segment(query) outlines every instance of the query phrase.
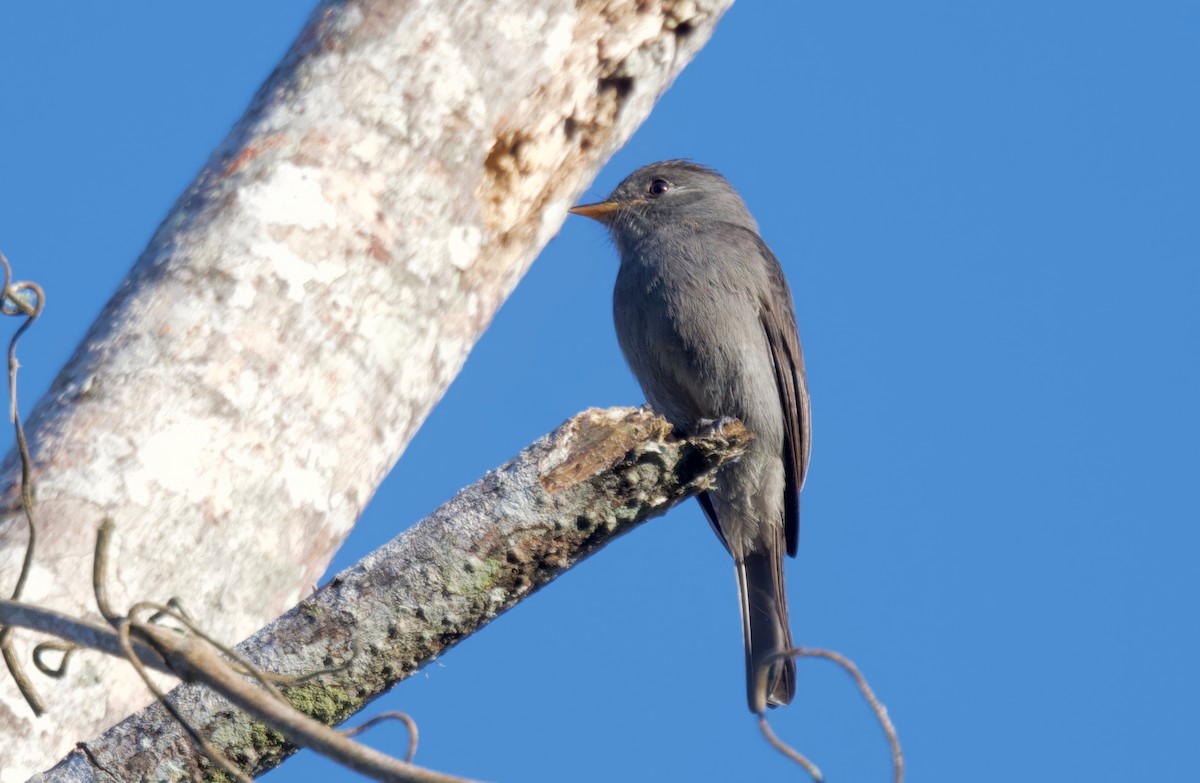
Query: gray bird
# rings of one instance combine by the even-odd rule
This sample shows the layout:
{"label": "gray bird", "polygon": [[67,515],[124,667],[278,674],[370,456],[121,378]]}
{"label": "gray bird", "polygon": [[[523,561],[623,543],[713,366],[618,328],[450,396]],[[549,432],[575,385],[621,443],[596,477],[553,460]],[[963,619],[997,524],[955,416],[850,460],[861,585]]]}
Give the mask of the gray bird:
{"label": "gray bird", "polygon": [[647,165],[630,174],[603,202],[573,207],[570,212],[598,220],[609,229],[621,259],[614,292],[614,318],[619,344],[651,407],[679,430],[690,434],[725,416],[740,419],[754,435],[744,457],[721,468],[712,489],[697,497],[708,519],[735,562],[746,650],[748,702],[753,713],[791,702],[796,688],[794,660],[774,657],[792,647],[783,574],[783,554],[796,555],[799,518],[799,494],[805,479],[810,453],[810,408],[802,355],[789,287],[777,259],[759,236],[757,224],[734,188],[717,172],[689,161],[673,160]]}

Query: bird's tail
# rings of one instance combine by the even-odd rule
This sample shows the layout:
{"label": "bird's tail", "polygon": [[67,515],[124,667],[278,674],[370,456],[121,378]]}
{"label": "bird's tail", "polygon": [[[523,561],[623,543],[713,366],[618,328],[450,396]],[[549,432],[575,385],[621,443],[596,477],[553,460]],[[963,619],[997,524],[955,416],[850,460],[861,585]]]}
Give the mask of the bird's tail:
{"label": "bird's tail", "polygon": [[774,707],[789,704],[795,695],[795,663],[791,657],[771,659],[792,647],[782,565],[783,548],[780,534],[766,552],[750,552],[736,565],[739,594],[741,602],[747,670],[748,704],[753,713],[762,714],[767,706]]}

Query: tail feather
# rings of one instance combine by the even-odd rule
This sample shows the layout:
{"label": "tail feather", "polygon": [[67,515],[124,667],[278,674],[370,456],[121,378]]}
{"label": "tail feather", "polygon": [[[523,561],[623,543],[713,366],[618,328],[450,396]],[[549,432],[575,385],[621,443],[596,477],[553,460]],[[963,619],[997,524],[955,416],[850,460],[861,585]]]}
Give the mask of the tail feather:
{"label": "tail feather", "polygon": [[752,713],[761,714],[767,706],[774,707],[789,704],[795,695],[795,663],[791,657],[771,658],[792,648],[782,566],[782,541],[778,541],[779,546],[767,548],[771,551],[747,553],[742,561],[736,563],[739,594],[741,604],[746,655],[748,703]]}

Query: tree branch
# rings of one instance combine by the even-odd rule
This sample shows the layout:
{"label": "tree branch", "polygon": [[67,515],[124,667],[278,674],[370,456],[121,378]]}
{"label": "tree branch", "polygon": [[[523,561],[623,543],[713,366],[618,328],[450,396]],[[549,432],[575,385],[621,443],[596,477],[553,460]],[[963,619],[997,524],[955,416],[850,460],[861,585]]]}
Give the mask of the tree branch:
{"label": "tree branch", "polygon": [[[238,650],[264,670],[300,679],[326,669],[323,674],[279,686],[285,697],[304,712],[328,724],[338,723],[603,545],[707,486],[717,467],[740,453],[749,436],[738,422],[692,439],[677,438],[664,421],[643,410],[619,409],[584,411],[457,495],[425,519],[338,576],[311,597],[243,643]],[[120,769],[127,778],[155,780],[155,771],[168,767],[188,779],[201,779],[204,763],[160,704],[128,718],[101,737],[84,743],[45,776],[44,782],[107,780],[105,769]],[[239,759],[252,775],[273,768],[295,747],[206,688],[184,685],[169,696],[197,729],[229,757]]]}

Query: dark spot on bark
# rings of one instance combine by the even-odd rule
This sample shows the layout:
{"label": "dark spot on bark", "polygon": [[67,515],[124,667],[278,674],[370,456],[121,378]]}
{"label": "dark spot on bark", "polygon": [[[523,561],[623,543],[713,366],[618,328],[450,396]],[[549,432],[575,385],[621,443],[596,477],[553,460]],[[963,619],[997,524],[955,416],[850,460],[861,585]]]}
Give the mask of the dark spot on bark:
{"label": "dark spot on bark", "polygon": [[[506,129],[498,132],[485,160],[485,169],[481,195],[484,200],[498,216],[501,212],[503,206],[511,196],[516,181],[533,170],[533,165],[522,157],[523,146],[531,139],[519,130]],[[498,233],[512,227],[494,221],[490,216],[487,220],[489,228],[493,228]]]}
{"label": "dark spot on bark", "polygon": [[572,117],[567,117],[564,121],[563,127],[565,136],[568,140],[573,139],[577,131],[578,127],[577,121]]}
{"label": "dark spot on bark", "polygon": [[674,33],[677,38],[686,38],[692,33],[694,29],[692,24],[687,21],[681,21],[675,26]]}
{"label": "dark spot on bark", "polygon": [[599,81],[598,87],[600,92],[604,92],[610,90],[615,92],[619,100],[625,100],[632,91],[634,83],[634,78],[627,76],[615,75],[602,78]]}
{"label": "dark spot on bark", "polygon": [[683,482],[691,480],[705,470],[708,466],[708,462],[703,453],[695,449],[686,449],[680,458],[677,468],[677,472]]}

